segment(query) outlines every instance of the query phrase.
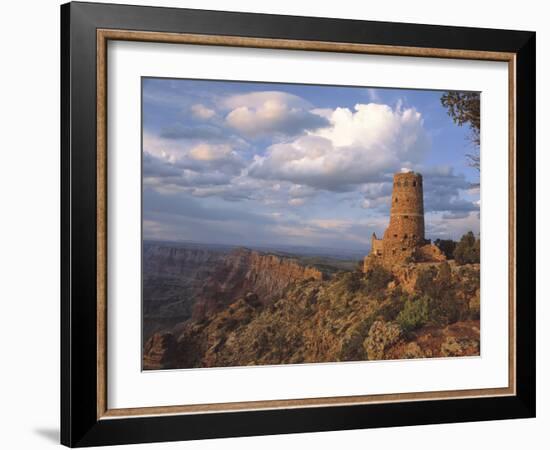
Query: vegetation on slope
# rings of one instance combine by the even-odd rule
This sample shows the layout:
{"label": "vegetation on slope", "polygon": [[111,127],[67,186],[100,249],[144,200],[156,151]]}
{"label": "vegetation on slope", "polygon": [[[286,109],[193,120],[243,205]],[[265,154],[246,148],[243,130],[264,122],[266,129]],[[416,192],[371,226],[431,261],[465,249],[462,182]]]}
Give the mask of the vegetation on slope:
{"label": "vegetation on slope", "polygon": [[144,368],[211,367],[366,360],[479,354],[479,264],[458,265],[452,261],[432,264],[409,264],[404,270],[391,272],[381,267],[373,267],[366,273],[355,271],[338,272],[328,280],[305,280],[290,284],[278,300],[265,304],[252,292],[241,297],[222,310],[186,324],[160,336],[154,336],[145,345]]}

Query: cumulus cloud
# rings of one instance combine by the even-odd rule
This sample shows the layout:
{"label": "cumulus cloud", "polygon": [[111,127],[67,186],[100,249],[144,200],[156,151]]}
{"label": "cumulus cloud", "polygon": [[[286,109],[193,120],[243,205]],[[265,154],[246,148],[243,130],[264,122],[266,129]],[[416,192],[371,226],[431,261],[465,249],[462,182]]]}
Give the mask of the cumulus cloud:
{"label": "cumulus cloud", "polygon": [[[240,83],[236,89],[230,88],[187,97],[186,103],[172,102],[164,120],[149,124],[143,137],[144,231],[146,236],[240,243],[284,244],[356,249],[368,247],[373,230],[379,235],[388,226],[393,174],[405,168],[423,173],[427,235],[431,238],[457,238],[466,231],[479,229],[479,188],[472,187],[465,176],[448,167],[428,167],[431,143],[420,112],[399,103],[394,107],[382,104],[383,98],[376,90],[358,90],[359,98],[366,102],[352,108],[340,107],[329,95],[322,105],[312,105],[296,95],[279,91],[267,91],[228,95],[242,89]],[[453,156],[441,158],[436,159],[454,165]],[[180,116],[183,109],[189,113],[184,117]],[[158,123],[166,126],[159,130]]]}
{"label": "cumulus cloud", "polygon": [[336,108],[330,116],[330,125],[299,137],[289,142],[277,143],[269,147],[264,156],[257,156],[249,171],[251,176],[290,181],[321,189],[337,191],[352,190],[354,185],[378,181],[386,174],[398,170],[404,164],[413,164],[419,162],[430,148],[430,141],[423,127],[422,115],[413,108],[404,109],[400,107],[392,109],[389,105],[371,104],[357,104],[354,111],[344,108]]}
{"label": "cumulus cloud", "polygon": [[309,105],[298,97],[288,93],[273,91],[266,91],[232,96],[225,101],[225,105],[231,109],[226,118],[227,124],[247,137],[254,138],[265,136],[271,136],[275,134],[290,136],[298,134],[306,130],[313,130],[327,125],[327,119],[309,110]]}
{"label": "cumulus cloud", "polygon": [[145,151],[143,154],[142,169],[144,178],[155,177],[168,177],[175,176],[179,175],[180,171],[175,167],[169,163],[165,160],[155,156]]}
{"label": "cumulus cloud", "polygon": [[305,204],[306,200],[307,199],[303,198],[295,197],[296,198],[291,198],[288,202],[289,205],[294,206],[301,206]]}
{"label": "cumulus cloud", "polygon": [[214,146],[207,144],[200,144],[193,148],[189,152],[189,156],[193,159],[199,161],[215,161],[225,159],[232,154],[232,148],[226,145]]}
{"label": "cumulus cloud", "polygon": [[202,104],[194,104],[191,108],[192,114],[197,118],[205,120],[212,118],[216,114],[214,110],[207,107]]}
{"label": "cumulus cloud", "polygon": [[[174,176],[184,170],[197,172],[218,171],[234,176],[240,173],[245,164],[243,160],[230,144],[203,142],[194,145],[160,137],[146,132],[143,141],[144,163],[144,173],[151,177],[155,176],[160,177]],[[188,180],[193,178],[187,176]]]}

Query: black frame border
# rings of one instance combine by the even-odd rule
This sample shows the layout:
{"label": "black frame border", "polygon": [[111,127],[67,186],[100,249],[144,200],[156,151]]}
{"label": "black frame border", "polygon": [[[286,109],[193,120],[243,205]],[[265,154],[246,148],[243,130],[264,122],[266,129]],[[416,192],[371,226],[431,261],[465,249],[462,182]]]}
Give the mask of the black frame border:
{"label": "black frame border", "polygon": [[[536,408],[535,347],[535,94],[535,57],[536,35],[532,32],[320,18],[73,2],[61,6],[61,444],[74,447],[307,432],[535,417]],[[516,53],[516,396],[472,398],[304,408],[103,419],[97,419],[97,298],[96,155],[96,29],[112,29],[268,38],[503,52]]]}

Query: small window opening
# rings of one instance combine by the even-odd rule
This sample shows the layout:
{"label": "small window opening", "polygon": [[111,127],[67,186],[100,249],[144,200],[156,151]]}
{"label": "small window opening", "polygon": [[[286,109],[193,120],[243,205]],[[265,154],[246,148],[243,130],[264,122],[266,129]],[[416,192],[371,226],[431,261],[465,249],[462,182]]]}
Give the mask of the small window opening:
{"label": "small window opening", "polygon": [[414,188],[416,185],[416,181],[415,182],[414,180],[412,184]]}

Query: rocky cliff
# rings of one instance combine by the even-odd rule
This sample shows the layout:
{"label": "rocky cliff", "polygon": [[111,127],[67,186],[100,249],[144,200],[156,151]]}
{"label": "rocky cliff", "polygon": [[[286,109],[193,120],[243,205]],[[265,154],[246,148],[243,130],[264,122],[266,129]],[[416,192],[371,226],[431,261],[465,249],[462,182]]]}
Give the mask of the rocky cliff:
{"label": "rocky cliff", "polygon": [[294,258],[266,254],[244,248],[225,248],[189,246],[178,247],[168,244],[146,244],[143,253],[143,271],[144,275],[143,290],[144,342],[156,331],[172,327],[189,319],[200,320],[206,315],[221,310],[238,298],[250,294],[255,294],[263,306],[280,297],[289,284],[302,280],[321,280],[323,276],[321,271],[313,267],[302,264]]}
{"label": "rocky cliff", "polygon": [[154,332],[170,327],[191,317],[192,309],[194,303],[203,290],[203,282],[215,272],[217,268],[223,261],[230,249],[224,248],[185,246],[177,246],[167,243],[145,243],[143,250],[143,332],[145,341]]}
{"label": "rocky cliff", "polygon": [[408,358],[479,355],[479,265],[453,267],[446,262],[427,265],[409,265],[407,274],[394,274],[381,267],[366,272],[341,272],[328,279],[324,278],[312,268],[302,267],[295,261],[263,256],[241,250],[231,255],[212,278],[219,277],[214,290],[222,300],[209,304],[185,323],[152,337],[144,347],[144,369],[234,366]]}
{"label": "rocky cliff", "polygon": [[251,293],[256,295],[260,303],[265,305],[282,296],[283,292],[290,284],[303,280],[322,280],[323,275],[319,270],[309,266],[303,266],[297,260],[269,254],[264,254],[244,248],[234,250],[225,257],[203,284],[203,291],[199,299],[195,302],[193,310],[193,318],[197,321],[209,314],[222,309],[237,299]]}

